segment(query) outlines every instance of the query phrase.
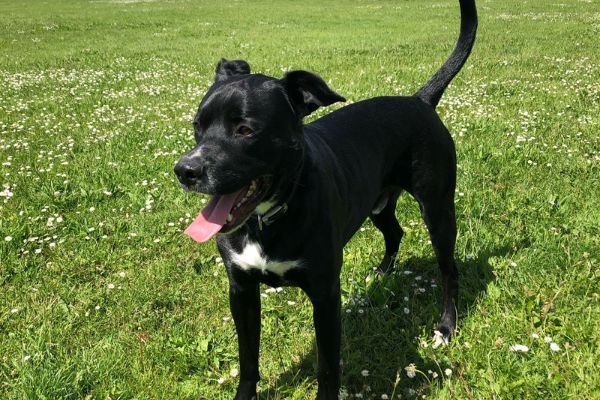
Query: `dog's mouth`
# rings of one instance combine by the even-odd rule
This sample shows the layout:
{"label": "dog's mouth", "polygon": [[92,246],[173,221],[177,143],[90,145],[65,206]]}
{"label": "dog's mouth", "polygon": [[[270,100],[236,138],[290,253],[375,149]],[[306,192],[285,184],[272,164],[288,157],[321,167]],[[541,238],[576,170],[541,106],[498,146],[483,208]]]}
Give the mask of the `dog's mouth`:
{"label": "dog's mouth", "polygon": [[218,233],[225,233],[233,231],[245,222],[251,214],[264,198],[271,186],[272,182],[270,177],[265,176],[253,180],[247,185],[236,192],[224,195],[216,195],[212,197],[208,203],[192,223],[184,232],[194,240],[198,242],[205,242]]}

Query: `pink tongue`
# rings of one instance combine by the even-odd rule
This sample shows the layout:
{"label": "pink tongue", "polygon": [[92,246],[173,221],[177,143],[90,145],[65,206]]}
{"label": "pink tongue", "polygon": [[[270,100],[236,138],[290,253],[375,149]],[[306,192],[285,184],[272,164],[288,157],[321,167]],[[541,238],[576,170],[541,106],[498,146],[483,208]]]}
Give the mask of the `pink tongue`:
{"label": "pink tongue", "polygon": [[240,193],[236,192],[231,194],[213,197],[196,218],[187,228],[184,232],[194,240],[198,242],[206,242],[221,230],[239,194]]}

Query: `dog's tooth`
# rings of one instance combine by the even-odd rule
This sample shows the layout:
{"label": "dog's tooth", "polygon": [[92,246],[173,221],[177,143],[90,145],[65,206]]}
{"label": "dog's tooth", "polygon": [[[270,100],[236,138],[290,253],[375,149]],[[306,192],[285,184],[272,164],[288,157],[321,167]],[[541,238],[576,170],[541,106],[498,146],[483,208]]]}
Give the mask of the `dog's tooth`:
{"label": "dog's tooth", "polygon": [[228,214],[228,216],[226,220],[228,221],[226,222],[231,222],[233,220],[233,216],[232,214]]}

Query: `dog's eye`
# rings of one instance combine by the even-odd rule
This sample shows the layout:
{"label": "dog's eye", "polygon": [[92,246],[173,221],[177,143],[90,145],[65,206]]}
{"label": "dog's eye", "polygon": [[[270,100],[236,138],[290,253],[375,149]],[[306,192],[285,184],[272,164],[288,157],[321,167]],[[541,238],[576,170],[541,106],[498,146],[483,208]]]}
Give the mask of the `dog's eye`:
{"label": "dog's eye", "polygon": [[241,136],[247,136],[251,135],[254,131],[249,127],[245,125],[240,125],[236,128],[235,133],[236,135]]}

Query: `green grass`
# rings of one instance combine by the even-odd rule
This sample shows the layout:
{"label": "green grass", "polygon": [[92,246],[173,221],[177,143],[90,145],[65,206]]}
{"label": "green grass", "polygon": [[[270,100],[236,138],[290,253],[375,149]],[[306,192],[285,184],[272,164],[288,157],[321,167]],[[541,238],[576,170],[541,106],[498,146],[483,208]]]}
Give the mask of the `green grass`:
{"label": "green grass", "polygon": [[[180,233],[201,207],[199,198],[181,191],[172,172],[174,161],[193,144],[190,121],[220,57],[248,59],[255,71],[277,76],[292,68],[316,71],[351,102],[376,95],[414,93],[452,50],[459,25],[456,0],[252,2],[182,1],[5,1],[0,2],[0,359],[0,399],[231,399],[236,385],[237,347],[227,304],[226,275],[213,243],[196,245]],[[400,200],[397,213],[406,233],[396,270],[383,280],[371,272],[383,251],[380,234],[367,222],[346,248],[343,276],[343,388],[350,398],[376,398],[505,399],[591,399],[600,398],[600,272],[600,167],[600,60],[597,41],[600,30],[598,0],[552,2],[481,0],[478,40],[471,58],[443,98],[438,110],[456,139],[459,162],[457,201],[459,235],[456,254],[462,275],[459,333],[449,347],[432,349],[430,335],[437,319],[441,294],[436,264],[415,203],[407,197]],[[307,399],[316,393],[314,345],[310,305],[300,291],[289,287],[278,293],[264,293],[261,399]],[[510,351],[516,343],[530,347],[528,353]],[[405,372],[412,364],[418,371],[412,380]],[[545,338],[559,345],[554,352]]]}

